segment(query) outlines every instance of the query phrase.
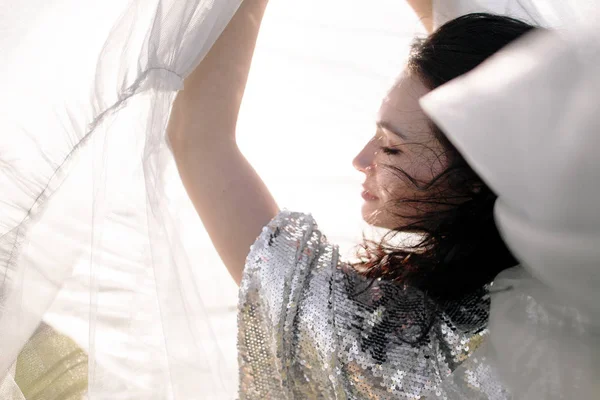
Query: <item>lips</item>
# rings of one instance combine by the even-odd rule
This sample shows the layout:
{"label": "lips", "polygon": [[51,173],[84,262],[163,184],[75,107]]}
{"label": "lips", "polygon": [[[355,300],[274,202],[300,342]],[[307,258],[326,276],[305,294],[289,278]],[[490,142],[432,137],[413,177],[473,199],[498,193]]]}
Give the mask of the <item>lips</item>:
{"label": "lips", "polygon": [[372,194],[372,193],[364,184],[363,187],[364,190],[361,195],[362,195],[363,199],[370,201],[378,200],[378,197]]}

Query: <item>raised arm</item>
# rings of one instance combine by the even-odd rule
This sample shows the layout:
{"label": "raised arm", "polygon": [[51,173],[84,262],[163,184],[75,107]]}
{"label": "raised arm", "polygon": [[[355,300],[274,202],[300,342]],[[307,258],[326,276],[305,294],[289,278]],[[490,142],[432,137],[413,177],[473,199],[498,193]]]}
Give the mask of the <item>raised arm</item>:
{"label": "raised arm", "polygon": [[413,9],[421,21],[428,33],[431,33],[433,30],[433,0],[407,0],[408,3]]}
{"label": "raised arm", "polygon": [[184,82],[184,88],[178,95],[174,103],[167,131],[171,146],[182,181],[219,255],[236,282],[240,283],[245,261],[250,247],[263,228],[280,210],[264,183],[238,149],[235,136],[237,120],[259,29],[268,0],[244,0],[234,17],[203,61]]}

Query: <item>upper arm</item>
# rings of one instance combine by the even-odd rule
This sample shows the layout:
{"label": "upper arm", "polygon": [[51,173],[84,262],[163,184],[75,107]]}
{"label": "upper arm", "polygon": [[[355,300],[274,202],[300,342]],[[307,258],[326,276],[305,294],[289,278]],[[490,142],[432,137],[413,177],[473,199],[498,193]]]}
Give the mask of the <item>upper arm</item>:
{"label": "upper arm", "polygon": [[167,129],[167,135],[183,184],[215,247],[233,278],[239,283],[249,249],[261,230],[277,213],[277,205],[263,182],[238,149],[235,139],[236,123],[262,18],[267,5],[268,0],[244,0],[237,12],[204,59],[185,80],[185,89],[179,92],[175,100]]}
{"label": "upper arm", "polygon": [[[225,265],[236,282],[240,283],[245,262],[251,244],[255,241],[261,230],[279,211],[278,206],[264,183],[240,151],[233,140],[209,141],[195,141],[182,145],[171,146],[183,184],[210,237],[212,242]],[[190,126],[179,126],[175,123],[170,123],[169,129],[194,129]]]}
{"label": "upper arm", "polygon": [[433,31],[433,0],[407,0],[408,4],[412,7],[426,29],[429,34]]}

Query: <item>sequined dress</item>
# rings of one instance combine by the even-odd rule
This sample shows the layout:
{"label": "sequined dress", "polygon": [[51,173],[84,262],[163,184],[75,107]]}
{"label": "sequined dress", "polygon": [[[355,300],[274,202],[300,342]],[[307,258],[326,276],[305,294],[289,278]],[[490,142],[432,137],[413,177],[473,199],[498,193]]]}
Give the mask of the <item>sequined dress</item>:
{"label": "sequined dress", "polygon": [[[240,289],[238,316],[238,344],[240,372],[240,399],[398,399],[449,398],[441,384],[473,351],[485,337],[490,302],[488,295],[473,295],[449,304],[434,304],[417,289],[382,281],[373,281],[356,274],[349,265],[340,260],[338,248],[327,241],[311,215],[283,210],[266,226],[250,249]],[[473,390],[473,398],[489,398],[478,392],[477,376],[465,376]]]}

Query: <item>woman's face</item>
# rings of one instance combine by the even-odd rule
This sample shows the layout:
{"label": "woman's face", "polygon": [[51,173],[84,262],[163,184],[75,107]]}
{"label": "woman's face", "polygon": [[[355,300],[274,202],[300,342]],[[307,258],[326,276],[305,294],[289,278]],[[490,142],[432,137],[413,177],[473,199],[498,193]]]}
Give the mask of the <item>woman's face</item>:
{"label": "woman's face", "polygon": [[377,116],[377,128],[374,136],[352,162],[354,167],[365,174],[364,191],[362,195],[365,200],[362,209],[363,218],[368,224],[390,229],[397,227],[409,222],[409,217],[418,215],[420,211],[414,203],[398,204],[398,200],[412,200],[427,195],[406,177],[386,166],[396,167],[405,172],[420,185],[425,185],[446,168],[448,163],[441,144],[434,136],[427,118],[419,105],[418,100],[429,91],[417,76],[404,71],[384,99]]}

